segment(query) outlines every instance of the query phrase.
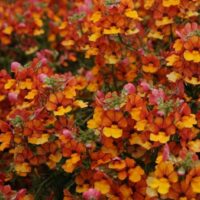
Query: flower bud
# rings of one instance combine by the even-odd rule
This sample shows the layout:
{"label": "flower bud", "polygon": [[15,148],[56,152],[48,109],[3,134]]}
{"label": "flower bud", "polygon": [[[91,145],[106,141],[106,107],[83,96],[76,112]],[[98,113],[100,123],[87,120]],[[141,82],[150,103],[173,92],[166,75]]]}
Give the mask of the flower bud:
{"label": "flower bud", "polygon": [[124,90],[127,91],[128,94],[134,94],[136,90],[135,86],[131,83],[127,83],[129,84],[124,85]]}
{"label": "flower bud", "polygon": [[11,65],[11,71],[13,72],[17,72],[21,65],[19,62],[12,62]]}
{"label": "flower bud", "polygon": [[46,74],[42,73],[38,75],[38,79],[42,82],[46,81],[45,80],[48,76]]}
{"label": "flower bud", "polygon": [[13,103],[17,101],[18,95],[17,93],[13,92],[9,92],[8,94],[8,98],[11,103]]}
{"label": "flower bud", "polygon": [[72,137],[72,132],[71,131],[67,129],[63,129],[63,131],[62,132],[65,137],[71,139]]}
{"label": "flower bud", "polygon": [[93,188],[90,188],[89,190],[83,193],[83,198],[86,200],[99,200],[101,196],[101,193],[97,190]]}
{"label": "flower bud", "polygon": [[184,176],[185,174],[185,169],[182,167],[180,167],[177,172],[179,176]]}

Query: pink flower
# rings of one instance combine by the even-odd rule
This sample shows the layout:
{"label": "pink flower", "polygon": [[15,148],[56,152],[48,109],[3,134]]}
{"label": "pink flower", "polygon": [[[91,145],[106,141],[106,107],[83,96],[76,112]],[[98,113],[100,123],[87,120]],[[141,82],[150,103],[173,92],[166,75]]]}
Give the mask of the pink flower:
{"label": "pink flower", "polygon": [[99,200],[101,196],[101,193],[97,190],[93,188],[90,188],[89,190],[83,193],[83,198],[86,200]]}
{"label": "pink flower", "polygon": [[46,74],[42,73],[38,75],[38,79],[42,82],[44,83],[45,80],[48,76]]}
{"label": "pink flower", "polygon": [[157,114],[160,116],[164,116],[165,115],[164,111],[159,110],[158,112],[157,110]]}
{"label": "pink flower", "polygon": [[129,83],[124,86],[124,90],[129,94],[134,94],[136,90],[135,86],[131,83]]}
{"label": "pink flower", "polygon": [[26,192],[26,189],[20,189],[17,193],[16,197],[14,198],[17,200],[23,199],[23,198],[26,194],[27,190]]}
{"label": "pink flower", "polygon": [[94,77],[91,71],[87,71],[85,75],[86,79],[89,81],[91,81]]}
{"label": "pink flower", "polygon": [[11,65],[11,71],[13,72],[17,72],[18,70],[21,66],[22,65],[18,62],[12,62]]}
{"label": "pink flower", "polygon": [[150,86],[147,82],[143,81],[140,83],[140,85],[145,92],[148,92],[146,91],[150,90]]}
{"label": "pink flower", "polygon": [[18,95],[17,93],[13,92],[9,92],[8,94],[8,98],[11,103],[13,103],[17,101]]}
{"label": "pink flower", "polygon": [[45,57],[41,59],[41,61],[42,65],[46,65],[48,61],[47,62],[47,57],[46,59]]}
{"label": "pink flower", "polygon": [[73,138],[72,133],[71,131],[67,129],[63,129],[63,131],[62,132],[65,137],[71,139]]}
{"label": "pink flower", "polygon": [[163,151],[163,161],[167,161],[169,158],[170,152],[168,144],[165,144]]}
{"label": "pink flower", "polygon": [[105,96],[103,92],[98,90],[96,94],[96,95],[95,99],[97,104],[99,105],[103,105],[104,103]]}
{"label": "pink flower", "polygon": [[86,13],[90,12],[90,11],[92,7],[92,1],[90,0],[84,0],[84,4],[83,5],[79,7],[79,12],[86,12]]}
{"label": "pink flower", "polygon": [[161,89],[153,89],[151,95],[150,93],[149,100],[150,104],[154,105],[155,104],[159,104],[160,99],[161,100],[164,100],[165,96],[164,91]]}

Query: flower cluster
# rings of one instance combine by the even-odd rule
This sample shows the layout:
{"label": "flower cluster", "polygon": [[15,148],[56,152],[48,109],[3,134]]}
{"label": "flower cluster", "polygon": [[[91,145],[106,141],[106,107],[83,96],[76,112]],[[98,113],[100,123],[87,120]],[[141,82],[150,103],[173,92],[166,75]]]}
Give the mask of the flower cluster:
{"label": "flower cluster", "polygon": [[11,200],[30,200],[53,199],[74,200],[78,199],[93,200],[107,199],[116,200],[156,200],[160,199],[179,200],[200,200],[200,35],[199,12],[200,2],[196,0],[85,0],[26,0],[5,0],[0,2],[0,148],[0,199]]}

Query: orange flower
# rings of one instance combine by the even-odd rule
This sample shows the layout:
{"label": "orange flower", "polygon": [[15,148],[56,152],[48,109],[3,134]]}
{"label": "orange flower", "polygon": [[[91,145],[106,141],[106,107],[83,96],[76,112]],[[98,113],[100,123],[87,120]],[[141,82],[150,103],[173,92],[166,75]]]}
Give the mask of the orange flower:
{"label": "orange flower", "polygon": [[104,179],[102,179],[102,180],[94,182],[94,188],[101,192],[102,194],[106,194],[109,193],[111,188],[108,182]]}
{"label": "orange flower", "polygon": [[143,62],[142,68],[144,72],[149,73],[156,73],[158,70],[160,66],[160,63],[156,56],[150,55],[146,56],[143,56],[142,59],[142,64]]}
{"label": "orange flower", "polygon": [[69,105],[71,102],[71,101],[65,98],[63,93],[61,92],[56,92],[58,93],[50,94],[50,95],[48,100],[46,104],[46,107],[48,111],[53,111],[55,116],[61,116],[71,111],[72,109],[73,108]]}
{"label": "orange flower", "polygon": [[7,133],[1,133],[0,136],[0,151],[2,151],[10,146],[10,143],[12,138],[12,134],[9,132],[5,132]]}
{"label": "orange flower", "polygon": [[191,170],[190,171],[186,177],[186,184],[190,185],[192,192],[196,193],[200,193],[200,167],[199,165],[195,167]]}
{"label": "orange flower", "polygon": [[146,193],[146,185],[145,180],[142,180],[136,183],[134,183],[134,185],[129,186],[125,184],[124,183],[121,187],[120,185],[120,192],[122,193],[123,199],[132,200],[130,199],[142,200],[146,197],[144,197]]}
{"label": "orange flower", "polygon": [[176,123],[176,125],[178,128],[179,129],[187,128],[191,128],[196,124],[197,124],[196,118],[194,114],[189,114],[191,115],[181,117],[181,120]]}
{"label": "orange flower", "polygon": [[194,198],[195,200],[196,195],[192,190],[190,186],[189,187],[189,183],[188,185],[184,179],[183,181],[180,181],[182,182],[172,184],[172,186],[169,191],[168,197],[171,199],[192,199]]}
{"label": "orange flower", "polygon": [[156,167],[156,169],[154,173],[154,176],[149,176],[147,179],[147,185],[152,189],[156,191],[161,194],[166,194],[168,193],[172,183],[176,183],[178,180],[178,176],[176,172],[174,170],[173,164],[170,162],[160,162]]}
{"label": "orange flower", "polygon": [[193,61],[195,63],[200,63],[200,37],[196,36],[191,36],[184,44],[184,46],[185,50],[183,54],[185,60],[189,61]]}
{"label": "orange flower", "polygon": [[101,121],[103,113],[103,109],[100,107],[96,107],[94,111],[93,118],[94,119],[89,120],[87,123],[88,128],[93,129],[97,128],[101,125]]}
{"label": "orange flower", "polygon": [[105,112],[102,120],[101,125],[103,128],[103,134],[107,137],[119,138],[122,137],[123,132],[123,128],[126,128],[127,124],[127,122],[125,118],[124,117],[122,112],[118,111],[117,111],[110,110]]}
{"label": "orange flower", "polygon": [[26,176],[27,174],[27,173],[31,172],[31,168],[29,164],[30,163],[25,162],[23,163],[17,164],[15,165],[15,169],[16,173],[20,175],[21,176]]}
{"label": "orange flower", "polygon": [[93,161],[91,165],[92,170],[93,169],[96,168],[96,167],[110,162],[111,160],[111,154],[107,153],[104,153],[101,151],[97,152],[92,152],[90,156]]}
{"label": "orange flower", "polygon": [[103,33],[107,35],[114,34],[118,34],[122,32],[124,26],[126,21],[125,20],[121,15],[110,15],[104,19],[106,20],[101,23],[103,23],[103,27],[104,27]]}
{"label": "orange flower", "polygon": [[148,129],[151,133],[150,136],[150,140],[155,142],[166,143],[168,141],[169,141],[171,135],[175,134],[176,130],[176,128],[173,123],[173,116],[170,116],[170,115],[166,117],[157,117],[153,120],[152,121],[150,120],[149,122]]}
{"label": "orange flower", "polygon": [[124,169],[126,166],[126,165],[125,161],[118,158],[115,159],[111,162],[109,163],[108,167],[111,169],[119,170],[119,171]]}
{"label": "orange flower", "polygon": [[139,166],[134,167],[136,168],[130,168],[128,171],[129,176],[129,180],[134,183],[137,182],[138,182],[142,179],[142,175],[144,175],[144,170]]}
{"label": "orange flower", "polygon": [[77,166],[77,164],[80,160],[80,155],[76,153],[72,154],[70,159],[67,159],[64,165],[62,165],[62,169],[63,168],[65,172],[70,173],[72,173]]}

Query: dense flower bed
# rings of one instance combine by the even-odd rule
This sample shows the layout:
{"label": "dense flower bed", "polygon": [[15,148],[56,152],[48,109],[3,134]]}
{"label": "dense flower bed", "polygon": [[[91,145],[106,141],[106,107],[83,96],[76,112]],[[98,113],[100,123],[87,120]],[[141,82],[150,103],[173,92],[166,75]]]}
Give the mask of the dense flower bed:
{"label": "dense flower bed", "polygon": [[0,199],[11,200],[77,200],[81,199],[92,200],[108,199],[113,200],[200,200],[200,33],[200,0],[51,0],[1,0],[0,5],[0,152]]}

